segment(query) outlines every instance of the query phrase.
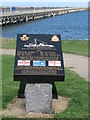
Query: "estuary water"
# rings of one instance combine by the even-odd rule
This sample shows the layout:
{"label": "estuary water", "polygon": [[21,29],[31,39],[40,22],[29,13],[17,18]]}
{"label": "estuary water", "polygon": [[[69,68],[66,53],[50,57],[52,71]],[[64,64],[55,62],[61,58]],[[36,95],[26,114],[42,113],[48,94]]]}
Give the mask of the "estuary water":
{"label": "estuary water", "polygon": [[65,40],[87,40],[88,38],[88,11],[81,11],[83,12],[78,12],[66,14],[64,15],[56,16],[48,18],[40,19],[41,20],[30,21],[23,23],[16,24],[12,25],[4,26],[2,28],[2,37],[7,38],[16,38],[17,36],[17,34],[25,33],[32,34],[60,34],[62,39]]}

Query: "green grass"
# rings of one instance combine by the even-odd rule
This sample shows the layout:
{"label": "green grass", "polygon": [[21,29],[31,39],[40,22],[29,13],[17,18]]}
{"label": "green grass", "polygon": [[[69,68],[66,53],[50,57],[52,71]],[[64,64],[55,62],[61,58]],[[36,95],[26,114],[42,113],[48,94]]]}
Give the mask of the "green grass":
{"label": "green grass", "polygon": [[7,103],[16,97],[17,93],[18,93],[19,83],[20,82],[17,82],[13,81],[14,66],[14,57],[12,56],[3,56],[2,59],[2,89],[3,87],[2,91],[3,99],[2,97],[3,105],[2,103],[3,108],[5,108]]}
{"label": "green grass", "polygon": [[88,116],[88,82],[81,78],[80,76],[73,72],[68,70],[66,70],[66,77],[65,82],[61,83],[56,83],[57,88],[58,92],[59,95],[71,98],[71,101],[70,101],[68,109],[61,113],[56,114],[55,117],[56,118],[83,118]]}
{"label": "green grass", "polygon": [[[75,54],[88,56],[88,41],[86,40],[62,40],[62,48],[64,53],[70,53]],[[2,48],[5,49],[3,48],[11,49],[15,49],[16,47],[16,40],[14,39],[6,40],[8,39],[2,39]],[[90,42],[89,43],[90,45]],[[90,54],[89,55],[90,57]]]}
{"label": "green grass", "polygon": [[[16,49],[16,40],[14,39],[9,39],[3,38],[2,41],[2,48],[5,49],[3,48],[8,49]],[[1,39],[0,38],[0,40],[1,40]]]}
{"label": "green grass", "polygon": [[[63,40],[62,42],[62,46],[63,52],[68,53],[70,53],[75,54],[88,56],[88,41],[86,40],[71,40],[73,41],[69,40]],[[89,54],[89,56],[90,56],[90,55]]]}
{"label": "green grass", "polygon": [[[58,95],[66,97],[71,98],[71,102],[70,100],[69,105],[67,109],[61,113],[59,113],[55,114],[55,118],[83,118],[88,117],[88,82],[81,78],[80,76],[73,72],[66,69],[65,72],[65,81],[63,82],[57,82],[56,85],[58,93]],[[13,77],[14,63],[14,56],[11,56],[3,55],[3,62],[2,67],[3,65],[2,73],[3,71],[2,78],[3,78],[2,82],[2,86],[3,100],[2,99],[3,103],[3,109],[6,108],[7,103],[11,101],[17,96],[19,87],[19,82],[17,81],[13,81]]]}

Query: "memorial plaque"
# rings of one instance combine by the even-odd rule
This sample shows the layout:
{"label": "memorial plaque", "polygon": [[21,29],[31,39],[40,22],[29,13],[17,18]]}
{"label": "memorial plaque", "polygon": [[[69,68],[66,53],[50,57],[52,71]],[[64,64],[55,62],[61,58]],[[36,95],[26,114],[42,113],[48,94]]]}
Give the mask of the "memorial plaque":
{"label": "memorial plaque", "polygon": [[16,81],[21,81],[23,80],[33,82],[40,82],[57,81],[64,81],[64,75],[65,77],[64,71],[64,67],[62,51],[61,43],[61,39],[60,35],[56,35],[50,34],[52,35],[44,34],[18,34],[17,37],[16,53],[15,58],[14,79]]}

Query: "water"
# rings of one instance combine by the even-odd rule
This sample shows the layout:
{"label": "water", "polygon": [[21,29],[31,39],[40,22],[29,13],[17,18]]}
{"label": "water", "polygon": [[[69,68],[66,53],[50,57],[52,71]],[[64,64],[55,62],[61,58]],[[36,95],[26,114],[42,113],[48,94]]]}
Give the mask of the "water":
{"label": "water", "polygon": [[67,40],[65,39],[72,40],[76,40],[74,39],[83,40],[87,40],[88,38],[88,11],[82,11],[84,12],[79,12],[67,14],[53,17],[49,18],[42,19],[34,21],[30,21],[25,23],[20,23],[20,24],[4,26],[2,29],[2,37],[9,38],[16,38],[18,33],[22,34],[20,33],[38,34],[60,34],[63,40]]}

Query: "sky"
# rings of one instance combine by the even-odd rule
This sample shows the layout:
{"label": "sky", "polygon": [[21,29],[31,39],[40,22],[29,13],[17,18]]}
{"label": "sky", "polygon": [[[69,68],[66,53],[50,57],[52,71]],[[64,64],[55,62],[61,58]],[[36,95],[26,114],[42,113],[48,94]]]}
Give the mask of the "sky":
{"label": "sky", "polygon": [[50,7],[62,7],[66,6],[73,7],[88,7],[88,3],[90,0],[0,0],[1,2],[0,1],[0,6],[11,6],[9,5],[13,6],[17,6],[24,7],[22,6],[27,7],[31,7],[29,6],[34,7],[47,7],[45,6]]}

